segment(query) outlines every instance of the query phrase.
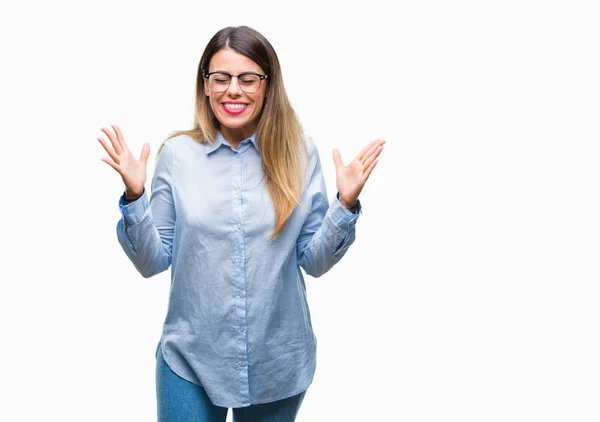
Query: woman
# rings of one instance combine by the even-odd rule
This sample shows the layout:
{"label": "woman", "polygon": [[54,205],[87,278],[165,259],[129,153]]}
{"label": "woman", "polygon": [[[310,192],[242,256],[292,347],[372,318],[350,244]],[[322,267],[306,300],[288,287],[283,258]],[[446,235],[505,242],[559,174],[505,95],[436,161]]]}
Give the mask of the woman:
{"label": "woman", "polygon": [[301,267],[312,277],[319,277],[340,260],[355,239],[354,226],[360,213],[359,194],[377,162],[385,141],[371,141],[349,165],[344,167],[338,150],[334,150],[338,194],[329,205],[317,149],[311,139],[305,136],[285,92],[277,55],[269,42],[257,31],[244,26],[223,28],[211,38],[201,58],[198,68],[195,124],[193,130],[177,132],[165,141],[159,151],[149,199],[144,187],[150,146],[144,143],[139,161],[132,156],[118,126],[102,129],[110,141],[98,139],[111,158],[102,158],[122,176],[126,190],[118,202],[123,215],[117,226],[119,242],[141,275],[148,278],[171,267],[171,287],[168,310],[157,351],[157,397],[159,421],[225,421],[228,408],[232,408],[235,421],[293,421],[304,396],[313,379],[316,363],[316,340],[313,333]]}

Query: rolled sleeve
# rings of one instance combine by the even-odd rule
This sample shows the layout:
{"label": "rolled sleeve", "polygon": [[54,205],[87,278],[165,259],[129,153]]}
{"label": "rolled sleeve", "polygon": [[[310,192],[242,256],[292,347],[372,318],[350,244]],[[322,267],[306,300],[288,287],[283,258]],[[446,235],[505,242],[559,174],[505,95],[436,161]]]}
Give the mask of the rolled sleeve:
{"label": "rolled sleeve", "polygon": [[338,245],[334,253],[336,255],[344,252],[354,240],[355,234],[355,226],[362,211],[362,205],[358,200],[355,212],[353,212],[344,207],[339,200],[339,192],[328,210],[328,217],[331,218],[333,231],[335,231],[337,236],[333,243]]}
{"label": "rolled sleeve", "polygon": [[144,192],[142,196],[135,201],[129,203],[125,201],[124,193],[120,198],[119,201],[119,208],[124,219],[127,224],[133,226],[140,222],[144,217],[148,215],[149,211],[149,200],[146,192]]}

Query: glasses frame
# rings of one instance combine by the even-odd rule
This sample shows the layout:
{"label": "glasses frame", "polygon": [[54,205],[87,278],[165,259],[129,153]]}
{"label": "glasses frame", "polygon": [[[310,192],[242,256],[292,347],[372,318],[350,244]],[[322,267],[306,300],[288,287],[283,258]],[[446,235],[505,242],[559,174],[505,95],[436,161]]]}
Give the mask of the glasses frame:
{"label": "glasses frame", "polygon": [[249,75],[254,75],[259,77],[259,83],[258,87],[256,91],[245,91],[241,84],[240,85],[238,80],[238,85],[243,92],[250,93],[254,93],[259,91],[263,80],[268,79],[268,75],[265,75],[254,72],[244,72],[237,75],[234,75],[227,72],[219,71],[214,72],[205,72],[203,76],[207,79],[207,83],[210,87],[208,80],[211,75],[216,74],[227,75],[230,79],[229,83],[226,89],[222,91],[213,91],[216,92],[226,92],[229,88],[234,77],[238,78],[242,76]]}

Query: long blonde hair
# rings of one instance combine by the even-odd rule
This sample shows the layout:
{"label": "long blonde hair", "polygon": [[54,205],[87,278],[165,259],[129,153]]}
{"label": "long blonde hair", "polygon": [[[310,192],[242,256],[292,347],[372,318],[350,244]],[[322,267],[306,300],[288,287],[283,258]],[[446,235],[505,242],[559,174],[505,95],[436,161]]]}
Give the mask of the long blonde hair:
{"label": "long blonde hair", "polygon": [[[167,139],[184,134],[203,144],[211,143],[215,140],[219,125],[204,91],[205,75],[208,71],[211,58],[218,51],[224,48],[229,48],[249,58],[260,66],[268,76],[268,96],[265,101],[257,127],[257,141],[262,160],[262,169],[275,211],[275,227],[269,238],[273,239],[282,231],[294,210],[299,203],[304,181],[304,163],[308,163],[308,152],[301,125],[290,103],[285,90],[278,58],[272,46],[264,36],[255,30],[246,26],[223,28],[214,35],[207,45],[199,62],[196,86],[196,109],[193,129],[173,132]],[[159,154],[165,142],[158,149]],[[301,159],[304,153],[307,160]]]}

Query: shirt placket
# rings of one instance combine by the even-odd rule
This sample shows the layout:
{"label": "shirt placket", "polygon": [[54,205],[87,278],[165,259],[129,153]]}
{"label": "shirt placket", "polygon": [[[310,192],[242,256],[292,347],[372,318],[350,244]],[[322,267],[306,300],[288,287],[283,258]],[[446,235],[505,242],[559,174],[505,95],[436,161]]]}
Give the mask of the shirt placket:
{"label": "shirt placket", "polygon": [[236,364],[241,380],[240,386],[242,397],[249,401],[248,359],[247,356],[247,300],[245,258],[245,245],[243,221],[243,197],[242,193],[243,179],[243,163],[242,144],[235,153],[232,180],[233,184],[234,220],[235,227],[234,242],[235,246],[234,253],[235,283],[235,294],[236,314],[235,328],[239,337],[239,346],[237,353],[238,358]]}

